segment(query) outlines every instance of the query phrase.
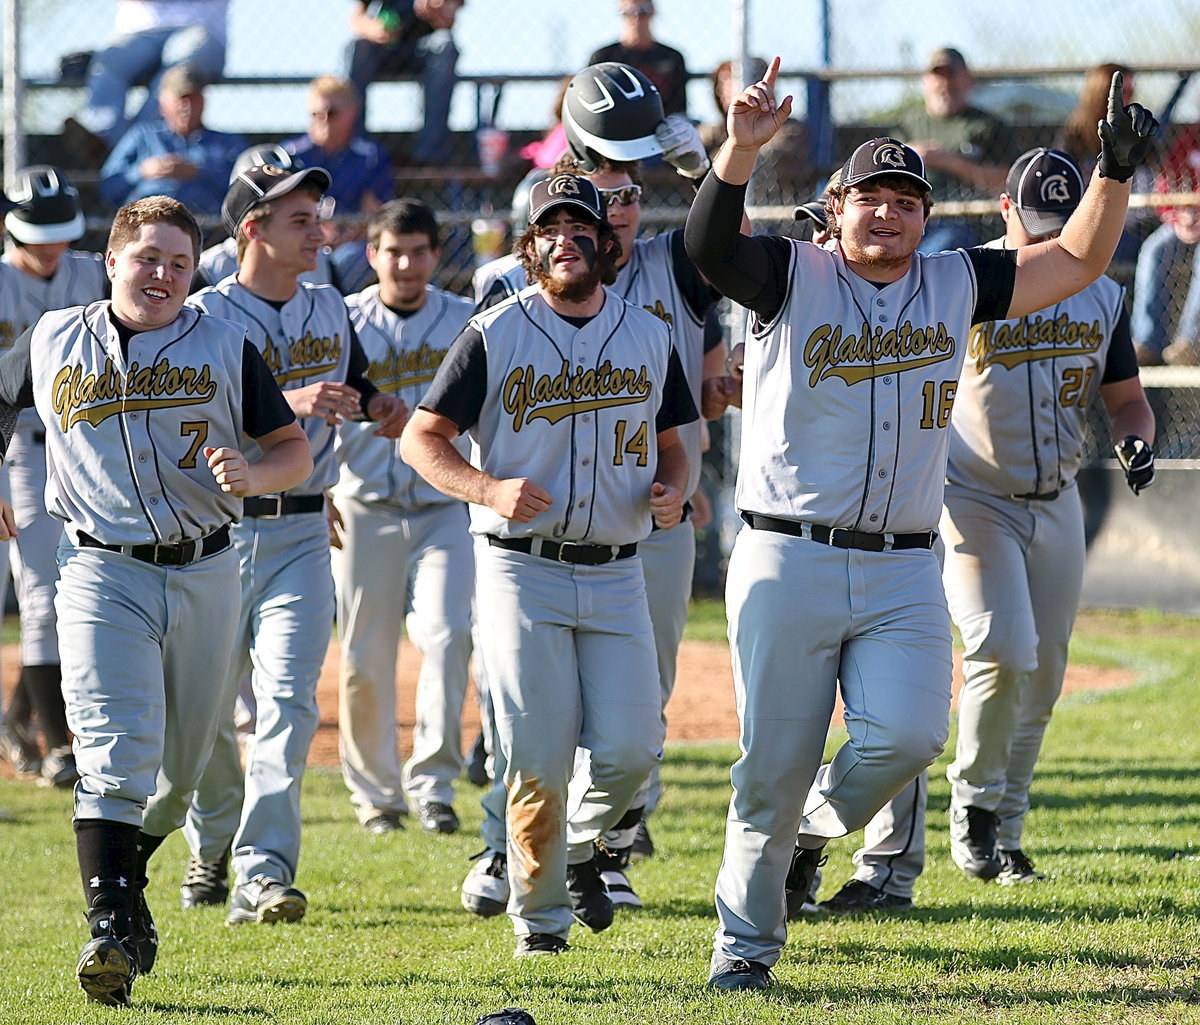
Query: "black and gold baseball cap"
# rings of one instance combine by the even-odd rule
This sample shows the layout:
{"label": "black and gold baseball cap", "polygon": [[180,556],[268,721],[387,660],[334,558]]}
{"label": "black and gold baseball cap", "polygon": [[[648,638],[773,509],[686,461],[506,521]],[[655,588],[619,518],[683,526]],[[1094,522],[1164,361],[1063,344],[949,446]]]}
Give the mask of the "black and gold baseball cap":
{"label": "black and gold baseball cap", "polygon": [[845,187],[857,185],[873,178],[885,175],[899,175],[911,179],[925,191],[930,191],[932,186],[925,176],[923,162],[915,150],[896,139],[888,137],[870,139],[857,147],[843,166],[840,173],[840,184]]}
{"label": "black and gold baseball cap", "polygon": [[307,182],[315,183],[324,194],[330,188],[332,181],[330,174],[325,169],[318,167],[296,170],[286,170],[270,163],[247,168],[233,178],[222,203],[222,222],[231,235],[235,236],[242,221],[255,207],[288,194]]}
{"label": "black and gold baseball cap", "polygon": [[597,188],[590,179],[577,174],[563,173],[533,184],[530,191],[530,201],[529,224],[537,224],[547,212],[559,206],[570,206],[587,212],[592,219],[598,222],[606,219],[606,207]]}
{"label": "black and gold baseball cap", "polygon": [[1078,166],[1070,156],[1061,150],[1039,147],[1025,152],[1011,166],[1006,180],[1005,191],[1016,209],[1022,225],[1031,236],[1038,238],[1060,231],[1081,200],[1085,189],[1084,179]]}

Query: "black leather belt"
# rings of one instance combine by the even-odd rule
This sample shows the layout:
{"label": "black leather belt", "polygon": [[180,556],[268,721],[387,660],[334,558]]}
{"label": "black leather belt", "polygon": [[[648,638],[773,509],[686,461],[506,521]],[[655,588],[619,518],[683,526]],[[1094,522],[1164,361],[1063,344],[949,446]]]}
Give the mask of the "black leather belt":
{"label": "black leather belt", "polygon": [[492,535],[486,535],[490,545],[537,556],[553,561],[575,564],[592,565],[602,565],[612,561],[628,558],[636,554],[637,542],[619,546],[605,546],[567,541],[559,543],[542,538],[502,538]]}
{"label": "black leather belt", "polygon": [[325,500],[323,494],[293,496],[287,495],[271,495],[248,497],[243,501],[243,516],[250,517],[276,519],[283,515],[299,513],[323,512]]}
{"label": "black leather belt", "polygon": [[1061,489],[1056,489],[1051,491],[1040,493],[1012,494],[1008,496],[1010,499],[1029,501],[1029,500],[1048,501],[1056,499],[1061,493]]}
{"label": "black leather belt", "polygon": [[937,536],[936,531],[893,534],[863,532],[845,528],[832,528],[819,524],[784,519],[753,513],[742,513],[742,517],[753,529],[766,530],[803,538],[834,547],[880,552],[890,550],[913,549],[931,549]]}
{"label": "black leather belt", "polygon": [[103,543],[85,532],[77,531],[78,541],[81,546],[123,553],[139,561],[161,566],[172,567],[185,566],[226,549],[230,543],[230,530],[228,524],[202,538],[171,544],[114,545]]}

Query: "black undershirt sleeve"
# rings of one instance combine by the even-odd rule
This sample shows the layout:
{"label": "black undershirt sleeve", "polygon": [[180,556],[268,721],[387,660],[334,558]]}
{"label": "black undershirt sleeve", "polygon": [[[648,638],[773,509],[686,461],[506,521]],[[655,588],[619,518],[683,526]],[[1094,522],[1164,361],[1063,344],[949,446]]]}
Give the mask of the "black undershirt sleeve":
{"label": "black undershirt sleeve", "polygon": [[266,365],[262,355],[249,339],[245,338],[243,342],[242,359],[242,396],[243,432],[253,438],[261,437],[296,420],[295,415]]}
{"label": "black undershirt sleeve", "polygon": [[976,324],[986,321],[1008,319],[1015,284],[1016,262],[1016,250],[985,247],[977,247],[964,250],[974,269],[978,288],[977,300],[971,323]]}
{"label": "black undershirt sleeve", "polygon": [[740,233],[746,186],[726,184],[710,172],[704,180],[689,212],[684,232],[686,253],[707,280],[719,293],[752,310],[763,320],[771,320],[781,308],[786,297],[790,241],[776,236],[745,236]]}
{"label": "black undershirt sleeve", "polygon": [[698,319],[702,319],[720,297],[718,293],[707,283],[693,262],[687,255],[684,244],[684,230],[676,229],[670,233],[671,260],[675,282],[684,300]]}
{"label": "black undershirt sleeve", "polygon": [[350,347],[346,383],[357,390],[360,394],[362,418],[367,419],[366,409],[370,399],[380,391],[367,376],[369,362],[358,338],[353,324],[347,319]]}
{"label": "black undershirt sleeve", "polygon": [[483,336],[476,327],[468,325],[453,343],[442,362],[429,389],[419,404],[419,408],[425,409],[451,420],[462,434],[477,423],[486,396],[487,380],[487,357]]}
{"label": "black undershirt sleeve", "polygon": [[660,433],[668,429],[690,423],[698,419],[699,415],[692,398],[677,350],[672,346],[669,358],[666,378],[664,384],[662,403],[656,416],[656,432]]}
{"label": "black undershirt sleeve", "polygon": [[1139,376],[1139,367],[1131,336],[1129,312],[1123,301],[1121,309],[1111,337],[1101,384],[1115,383]]}
{"label": "black undershirt sleeve", "polygon": [[715,348],[724,343],[724,336],[719,314],[715,304],[708,311],[705,317],[703,340],[703,351],[706,355]]}

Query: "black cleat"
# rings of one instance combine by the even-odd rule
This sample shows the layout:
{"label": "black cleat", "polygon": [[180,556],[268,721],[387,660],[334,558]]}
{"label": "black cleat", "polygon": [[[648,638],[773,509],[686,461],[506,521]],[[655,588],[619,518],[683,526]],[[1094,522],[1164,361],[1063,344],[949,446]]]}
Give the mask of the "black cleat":
{"label": "black cleat", "polygon": [[554,955],[562,953],[570,949],[569,945],[566,940],[553,934],[537,933],[532,933],[519,937],[513,957],[517,958],[542,955]]}
{"label": "black cleat", "polygon": [[423,828],[428,832],[444,834],[450,834],[456,832],[460,827],[460,821],[451,805],[443,802],[422,800],[417,802],[417,816]]}
{"label": "black cleat", "polygon": [[231,926],[248,923],[259,923],[298,922],[306,915],[307,901],[303,893],[277,879],[265,876],[257,876],[248,882],[239,884],[234,888],[225,923]]}
{"label": "black cleat", "polygon": [[181,887],[181,906],[186,909],[201,906],[222,905],[227,902],[229,894],[228,872],[229,852],[227,851],[216,861],[206,861],[193,857],[189,858],[186,875]]}
{"label": "black cleat", "polygon": [[1012,851],[999,850],[998,856],[1001,868],[996,880],[1002,885],[1018,885],[1041,881],[1046,878],[1044,874],[1037,871],[1030,860],[1020,848]]}
{"label": "black cleat", "polygon": [[758,961],[725,958],[719,955],[714,955],[710,968],[710,975],[706,985],[711,988],[729,991],[744,990],[761,990],[769,988],[775,981],[769,967]]}
{"label": "black cleat", "polygon": [[830,899],[819,904],[816,910],[833,914],[849,914],[878,911],[886,912],[908,910],[914,906],[911,898],[887,893],[862,880],[851,879]]}
{"label": "black cleat", "polygon": [[610,899],[595,855],[588,861],[580,864],[567,866],[566,879],[572,907],[572,913],[575,920],[595,932],[601,932],[609,927],[613,920],[613,905]]}
{"label": "black cleat", "polygon": [[145,886],[147,882],[143,881],[134,888],[131,910],[131,932],[126,942],[132,945],[137,956],[139,972],[147,975],[152,971],[158,951],[158,937],[154,921],[145,897]]}
{"label": "black cleat", "polygon": [[811,913],[814,909],[812,892],[817,871],[825,862],[824,845],[820,847],[809,849],[796,846],[793,852],[791,863],[785,881],[786,919],[791,921],[806,913]]}
{"label": "black cleat", "polygon": [[997,851],[998,816],[993,812],[978,807],[968,806],[961,808],[950,806],[950,850],[953,861],[967,875],[984,880],[996,879],[1002,869]]}

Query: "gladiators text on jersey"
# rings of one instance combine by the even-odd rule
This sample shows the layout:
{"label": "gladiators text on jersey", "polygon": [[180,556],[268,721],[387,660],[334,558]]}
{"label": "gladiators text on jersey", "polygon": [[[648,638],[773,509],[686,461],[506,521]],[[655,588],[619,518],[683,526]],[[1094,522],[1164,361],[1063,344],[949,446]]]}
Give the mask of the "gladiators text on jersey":
{"label": "gladiators text on jersey", "polygon": [[829,377],[840,377],[848,386],[881,375],[919,369],[951,359],[955,353],[955,340],[942,321],[935,326],[917,327],[907,321],[898,327],[886,329],[863,323],[860,335],[843,334],[841,325],[824,324],[815,329],[809,336],[804,348],[804,364],[811,368],[810,387]]}
{"label": "gladiators text on jersey", "polygon": [[1105,333],[1100,321],[1084,322],[1073,320],[1066,312],[1054,318],[1039,313],[1012,321],[990,321],[973,327],[969,336],[967,357],[981,373],[990,364],[997,363],[1011,369],[1027,361],[1088,354],[1096,351],[1103,344]]}
{"label": "gladiators text on jersey", "polygon": [[427,383],[433,380],[437,370],[448,350],[444,348],[435,348],[423,342],[418,348],[410,351],[395,351],[387,353],[383,359],[370,362],[367,375],[373,384],[382,391],[394,392],[403,388]]}
{"label": "gladiators text on jersey", "polygon": [[614,368],[607,359],[597,368],[578,367],[572,372],[569,362],[564,359],[560,372],[552,377],[548,374],[537,375],[532,365],[516,368],[509,373],[503,388],[503,409],[513,415],[513,429],[518,432],[523,425],[540,418],[554,424],[570,416],[604,408],[634,404],[645,400],[652,393],[646,365],[639,368]]}
{"label": "gladiators text on jersey", "polygon": [[281,388],[294,381],[333,371],[339,366],[342,352],[342,341],[340,333],[336,333],[331,337],[316,337],[310,331],[291,341],[288,346],[286,367],[279,348],[269,336],[262,354],[269,369]]}
{"label": "gladiators text on jersey", "polygon": [[132,363],[127,374],[122,375],[109,358],[102,373],[87,373],[78,365],[64,367],[55,376],[53,387],[53,409],[61,418],[63,432],[82,419],[95,427],[112,415],[137,410],[148,410],[201,404],[211,400],[218,389],[207,364],[200,367],[177,366],[162,358],[151,367]]}

